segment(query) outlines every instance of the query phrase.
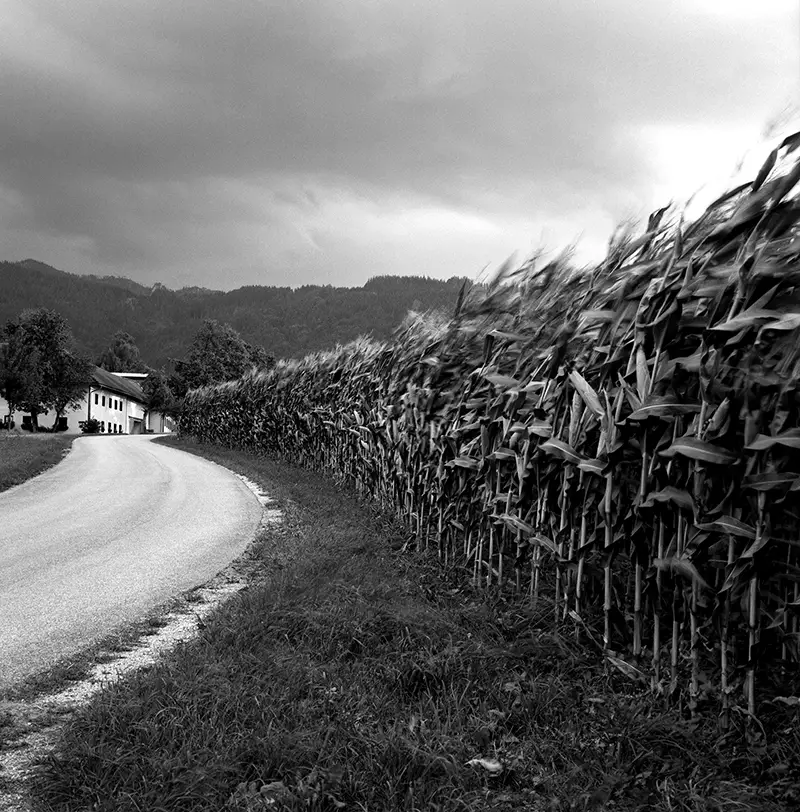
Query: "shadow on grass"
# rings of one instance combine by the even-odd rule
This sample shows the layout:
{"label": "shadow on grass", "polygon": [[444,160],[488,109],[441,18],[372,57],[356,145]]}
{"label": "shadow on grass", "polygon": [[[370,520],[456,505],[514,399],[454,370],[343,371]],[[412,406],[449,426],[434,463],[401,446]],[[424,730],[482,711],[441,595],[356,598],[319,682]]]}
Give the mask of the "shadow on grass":
{"label": "shadow on grass", "polygon": [[525,809],[529,810],[644,809],[665,810],[786,809],[797,799],[798,730],[787,709],[782,748],[730,765],[735,752],[718,750],[713,721],[691,724],[674,713],[655,709],[649,694],[620,675],[605,676],[594,654],[549,630],[552,624],[521,603],[491,602],[454,573],[442,573],[428,559],[392,551],[402,546],[402,529],[315,474],[262,458],[170,441],[234,469],[257,482],[280,503],[287,519],[272,574],[223,606],[195,641],[183,645],[161,664],[101,693],[67,728],[57,752],[45,763],[35,790],[40,810],[83,810],[392,810]]}

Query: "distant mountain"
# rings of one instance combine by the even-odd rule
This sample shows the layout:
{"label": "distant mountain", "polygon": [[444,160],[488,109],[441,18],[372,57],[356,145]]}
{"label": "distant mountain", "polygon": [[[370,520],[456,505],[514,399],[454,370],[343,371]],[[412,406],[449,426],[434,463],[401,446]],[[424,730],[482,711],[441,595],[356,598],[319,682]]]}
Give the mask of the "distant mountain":
{"label": "distant mountain", "polygon": [[85,278],[104,284],[110,285],[114,287],[122,288],[138,295],[149,295],[151,288],[124,277],[110,276],[106,276],[86,275]]}
{"label": "distant mountain", "polygon": [[205,317],[231,324],[249,343],[261,345],[276,357],[296,357],[368,334],[376,338],[387,338],[410,309],[453,309],[464,279],[455,277],[445,281],[422,277],[373,277],[362,288],[338,288],[330,286],[304,286],[295,290],[284,287],[249,286],[228,292],[192,287],[175,291],[157,283],[151,289],[127,278],[107,276],[85,276],[68,273],[31,259],[20,262],[0,262],[0,325],[17,316],[24,308],[49,307],[66,316],[81,350],[94,357],[104,350],[117,329],[132,334],[146,363],[158,367],[167,365],[170,358],[182,358]]}

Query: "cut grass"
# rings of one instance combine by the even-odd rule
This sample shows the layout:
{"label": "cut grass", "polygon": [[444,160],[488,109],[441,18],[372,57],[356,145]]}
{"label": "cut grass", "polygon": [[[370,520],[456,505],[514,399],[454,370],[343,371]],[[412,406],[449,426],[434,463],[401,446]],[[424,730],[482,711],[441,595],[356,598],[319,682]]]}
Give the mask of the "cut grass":
{"label": "cut grass", "polygon": [[540,618],[525,605],[488,597],[453,573],[443,573],[428,560],[399,553],[404,531],[315,474],[265,459],[181,442],[176,444],[242,472],[281,502],[285,514],[283,559],[269,577],[232,600],[209,621],[196,641],[182,645],[161,664],[102,692],[68,725],[57,752],[44,764],[34,791],[40,810],[239,810],[298,809],[408,810],[525,809],[782,810],[798,802],[800,736],[795,708],[776,708],[760,751],[738,749],[732,740],[718,740],[712,722],[689,722],[654,705],[646,690],[621,675],[604,673],[593,653],[552,632],[552,618]]}
{"label": "cut grass", "polygon": [[0,436],[0,492],[18,485],[36,476],[61,461],[64,455],[68,451],[76,437],[59,434],[32,434],[1,431]]}

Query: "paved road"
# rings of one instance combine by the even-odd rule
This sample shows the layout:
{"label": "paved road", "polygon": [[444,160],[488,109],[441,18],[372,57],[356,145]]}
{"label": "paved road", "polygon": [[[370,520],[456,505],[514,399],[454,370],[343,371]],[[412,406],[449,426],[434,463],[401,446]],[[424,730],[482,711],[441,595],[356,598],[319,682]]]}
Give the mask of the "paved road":
{"label": "paved road", "polygon": [[101,437],[80,437],[63,462],[43,474],[0,495],[0,688],[50,665],[60,657],[79,650],[121,624],[137,618],[172,595],[208,580],[241,552],[254,535],[262,512],[258,500],[239,479],[222,467],[192,455],[151,442],[148,436]]}

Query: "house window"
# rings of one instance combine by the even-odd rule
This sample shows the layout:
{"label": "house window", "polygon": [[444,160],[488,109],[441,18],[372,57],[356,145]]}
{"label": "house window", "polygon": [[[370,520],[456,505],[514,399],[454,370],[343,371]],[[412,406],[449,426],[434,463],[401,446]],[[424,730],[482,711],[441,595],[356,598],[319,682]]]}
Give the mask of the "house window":
{"label": "house window", "polygon": [[102,406],[104,406],[105,408],[106,402],[106,398],[104,394],[102,397]]}
{"label": "house window", "polygon": [[101,432],[104,433],[105,431],[105,421],[101,421]]}
{"label": "house window", "polygon": [[97,405],[99,400],[99,397],[97,393],[95,393],[94,396],[94,401],[95,405]]}

